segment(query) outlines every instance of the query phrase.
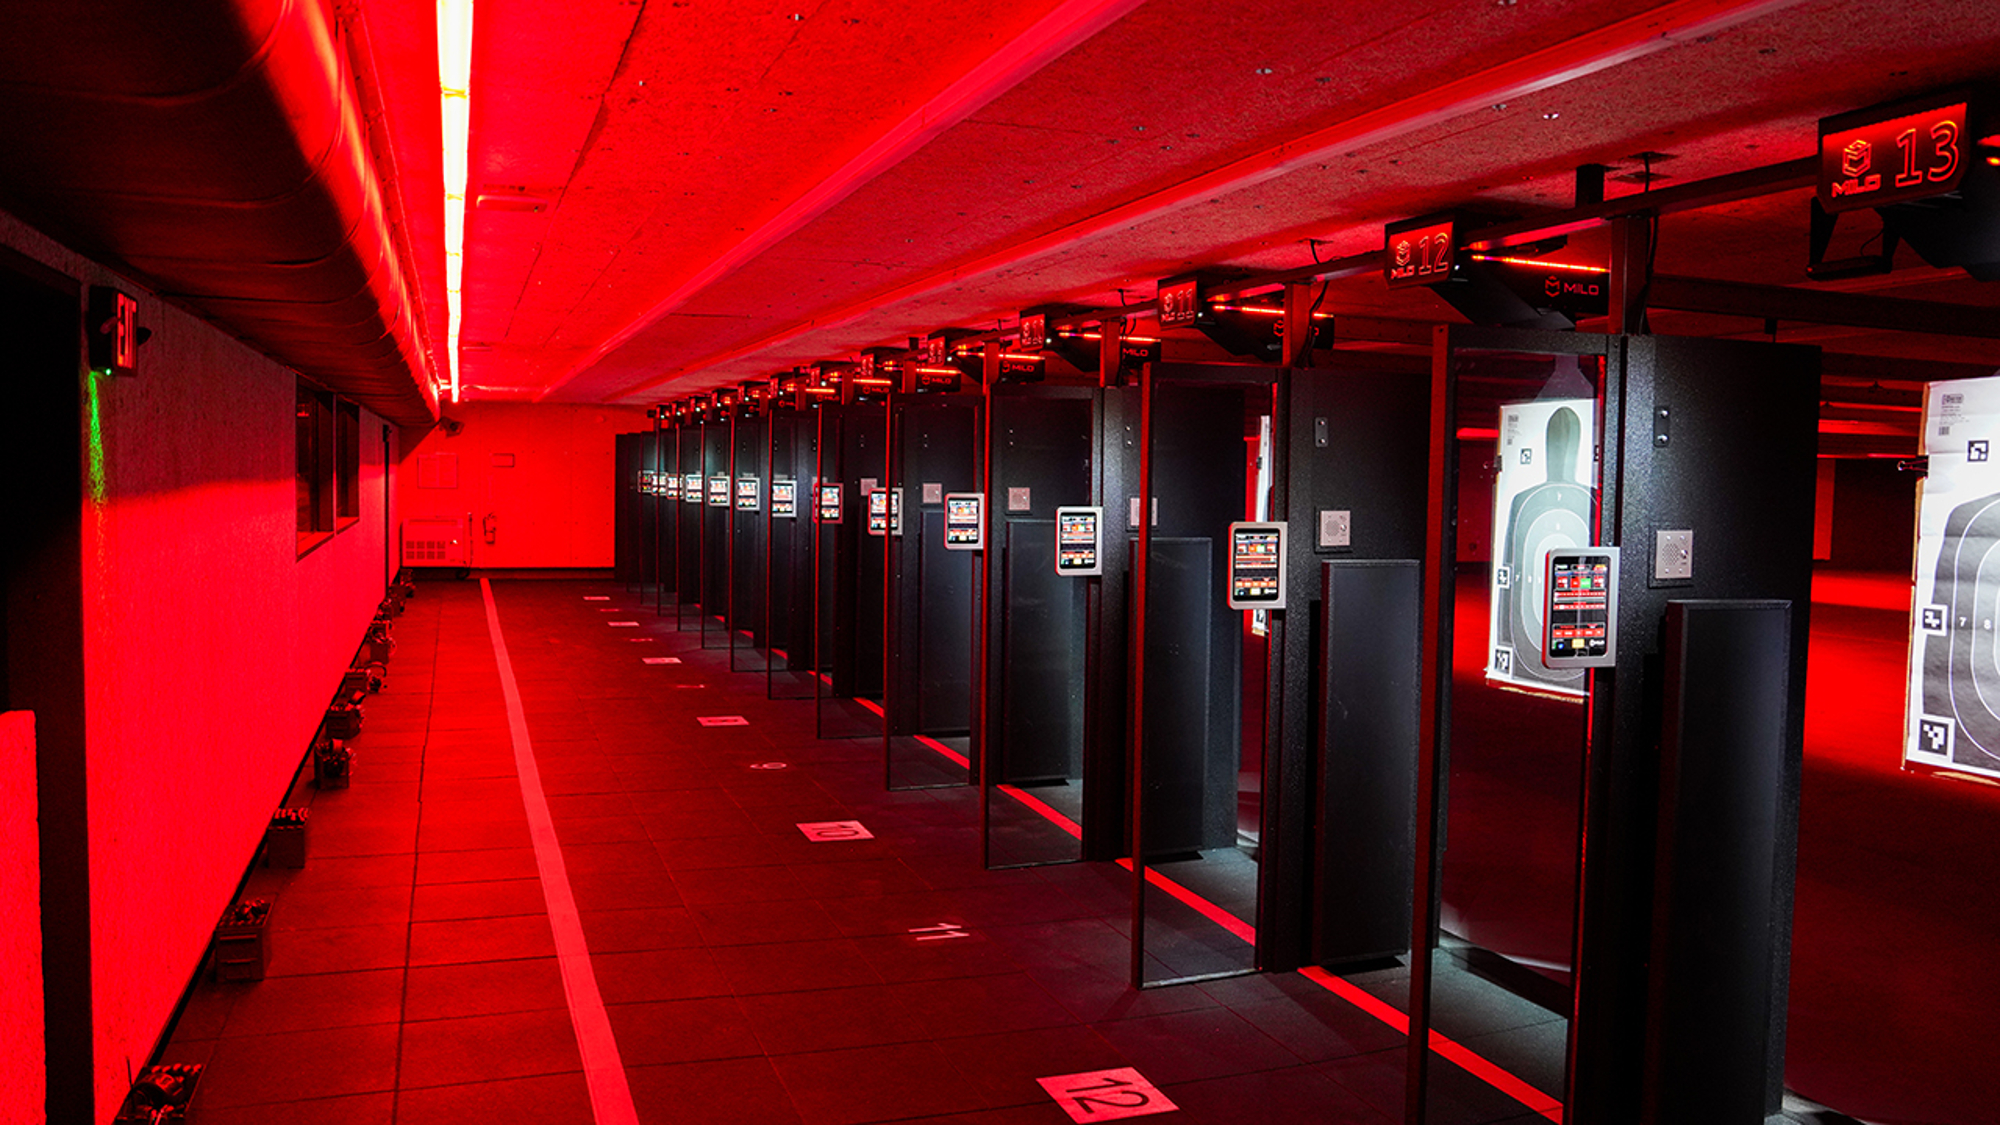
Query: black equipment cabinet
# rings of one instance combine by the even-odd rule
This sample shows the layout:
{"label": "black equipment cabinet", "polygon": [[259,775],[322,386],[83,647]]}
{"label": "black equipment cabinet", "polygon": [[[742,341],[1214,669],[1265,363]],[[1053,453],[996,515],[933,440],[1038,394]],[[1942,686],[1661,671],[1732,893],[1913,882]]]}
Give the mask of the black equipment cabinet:
{"label": "black equipment cabinet", "polygon": [[[775,407],[770,414],[765,524],[766,534],[765,597],[769,663],[768,693],[771,698],[810,698],[813,693],[813,577],[812,554],[815,507],[817,411]],[[779,512],[774,491],[788,483],[792,491],[792,509],[789,515]]]}
{"label": "black equipment cabinet", "polygon": [[1245,518],[1245,395],[1238,387],[1188,383],[1160,389],[1151,408],[1153,524],[1145,640],[1144,736],[1148,755],[1143,794],[1147,854],[1170,854],[1233,846],[1237,840],[1237,795],[1242,672],[1239,638],[1243,615],[1225,605],[1227,525]]}
{"label": "black equipment cabinet", "polygon": [[648,497],[639,492],[640,473],[652,465],[652,448],[656,435],[652,433],[628,433],[615,435],[614,578],[630,589],[647,581],[648,552]]}
{"label": "black equipment cabinet", "polygon": [[886,404],[878,398],[820,406],[816,449],[819,485],[839,485],[841,518],[835,522],[815,518],[814,579],[814,654],[819,737],[880,737],[882,730],[880,703],[883,692],[883,537],[867,534],[867,489],[881,486],[886,473]]}
{"label": "black equipment cabinet", "polygon": [[700,507],[700,615],[702,648],[727,647],[728,641],[730,529],[731,523],[730,493],[734,486],[730,478],[734,420],[728,407],[714,407],[701,427],[701,469],[703,485]]}
{"label": "black equipment cabinet", "polygon": [[1288,432],[1273,451],[1284,496],[1273,513],[1288,523],[1289,610],[1272,614],[1265,783],[1266,835],[1259,932],[1260,964],[1266,969],[1359,962],[1406,952],[1413,857],[1420,690],[1421,580],[1426,510],[1428,376],[1421,362],[1348,360],[1345,366],[1289,371]]}
{"label": "black equipment cabinet", "polygon": [[731,483],[729,517],[730,526],[728,615],[731,670],[765,672],[768,651],[765,567],[769,561],[765,543],[770,431],[768,415],[760,404],[739,406],[732,426],[730,468]]}
{"label": "black equipment cabinet", "polygon": [[1283,376],[1277,369],[1245,366],[1147,364],[1141,376],[1139,485],[1126,512],[1106,514],[1128,531],[1131,565],[1130,637],[1132,722],[1128,730],[1133,884],[1132,980],[1142,987],[1248,972],[1255,968],[1267,756],[1265,635],[1248,612],[1228,607],[1229,526],[1262,514],[1262,471],[1253,478],[1252,452],[1284,432]]}
{"label": "black equipment cabinet", "polygon": [[[1577,1124],[1761,1121],[1780,1107],[1805,676],[1819,379],[1817,349],[1749,342],[1441,327],[1433,367],[1416,862],[1411,974],[1407,1120],[1500,1120],[1524,1108],[1426,1049],[1433,1031],[1458,1040],[1483,1032],[1496,1061]],[[1586,513],[1591,542],[1619,547],[1616,666],[1589,669],[1579,697],[1543,703],[1484,687],[1477,669],[1457,669],[1464,695],[1503,699],[1517,716],[1531,706],[1568,712],[1576,750],[1568,758],[1505,742],[1519,733],[1490,722],[1471,727],[1454,699],[1454,617],[1473,588],[1456,583],[1457,529],[1467,525],[1462,478],[1482,455],[1461,448],[1513,402],[1574,403],[1594,454]],[[1544,879],[1576,879],[1561,973],[1487,945],[1472,911],[1479,865],[1500,857],[1464,842],[1481,827],[1462,810],[1521,803],[1528,791],[1494,802],[1495,788],[1541,768],[1539,799],[1573,826],[1568,856],[1551,850]],[[1555,369],[1544,390],[1495,401],[1491,388],[1536,360]],[[1680,533],[1692,533],[1692,573],[1677,573],[1672,545]],[[1538,561],[1523,556],[1509,568],[1531,585]],[[1484,740],[1468,770],[1454,759],[1469,740]],[[1489,645],[1489,680],[1514,669]],[[1510,652],[1530,661],[1516,629]]]}
{"label": "black equipment cabinet", "polygon": [[891,496],[890,534],[878,540],[887,552],[883,588],[886,648],[884,696],[886,777],[890,789],[965,785],[971,780],[969,750],[971,728],[975,552],[946,547],[944,496],[976,491],[980,478],[978,447],[983,399],[975,394],[898,394],[889,405],[889,456],[885,485]]}
{"label": "black equipment cabinet", "polygon": [[701,559],[705,485],[703,477],[702,425],[697,418],[690,417],[672,430],[674,456],[673,467],[681,477],[677,502],[671,502],[673,531],[671,552],[675,574],[676,629],[686,628],[685,611],[692,606],[699,616],[701,600]]}

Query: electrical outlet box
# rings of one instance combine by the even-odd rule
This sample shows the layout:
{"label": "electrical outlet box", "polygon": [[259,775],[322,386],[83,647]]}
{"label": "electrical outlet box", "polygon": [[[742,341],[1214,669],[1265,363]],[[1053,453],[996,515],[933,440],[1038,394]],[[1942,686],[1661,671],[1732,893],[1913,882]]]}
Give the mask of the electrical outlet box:
{"label": "electrical outlet box", "polygon": [[1657,581],[1692,580],[1692,572],[1693,530],[1689,529],[1657,530],[1653,570],[1653,578]]}

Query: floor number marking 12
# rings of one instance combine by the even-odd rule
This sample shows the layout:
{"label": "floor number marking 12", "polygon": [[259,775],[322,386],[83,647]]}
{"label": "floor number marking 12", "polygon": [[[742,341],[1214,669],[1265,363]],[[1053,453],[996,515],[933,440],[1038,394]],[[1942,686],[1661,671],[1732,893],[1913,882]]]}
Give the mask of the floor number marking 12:
{"label": "floor number marking 12", "polygon": [[1038,1084],[1062,1107],[1072,1120],[1079,1123],[1112,1120],[1175,1111],[1178,1107],[1133,1068],[1119,1068],[1037,1079]]}

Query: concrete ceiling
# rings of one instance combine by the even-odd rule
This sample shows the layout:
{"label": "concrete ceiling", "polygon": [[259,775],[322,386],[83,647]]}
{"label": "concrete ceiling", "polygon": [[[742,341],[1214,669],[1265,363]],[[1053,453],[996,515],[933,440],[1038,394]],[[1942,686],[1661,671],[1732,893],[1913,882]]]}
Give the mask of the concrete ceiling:
{"label": "concrete ceiling", "polygon": [[[521,0],[480,0],[476,8],[462,362],[465,395],[477,399],[650,403],[954,326],[992,327],[1047,301],[1109,306],[1150,298],[1156,279],[1194,268],[1285,269],[1322,257],[1379,249],[1385,221],[1467,204],[1523,215],[1569,206],[1577,164],[1612,165],[1611,195],[1638,191],[1635,153],[1661,152],[1662,187],[1812,155],[1819,117],[1949,85],[2000,79],[2000,23],[1986,6],[1939,0],[1416,0],[1223,6],[1194,0],[962,0],[949,6],[900,0],[628,0],[561,7]],[[1807,192],[1793,191],[1670,216],[1662,225],[1659,272],[1770,284],[1805,285]],[[2000,365],[2000,342],[1783,324],[1780,335],[1860,353]],[[1906,248],[1896,273],[1837,288],[1982,306],[2000,305],[1997,288],[1925,266]],[[1437,298],[1357,277],[1330,287],[1326,309],[1442,321],[1458,317]],[[1763,335],[1761,320],[1661,312],[1656,330]],[[1579,236],[1563,256],[1601,261],[1603,241]]]}

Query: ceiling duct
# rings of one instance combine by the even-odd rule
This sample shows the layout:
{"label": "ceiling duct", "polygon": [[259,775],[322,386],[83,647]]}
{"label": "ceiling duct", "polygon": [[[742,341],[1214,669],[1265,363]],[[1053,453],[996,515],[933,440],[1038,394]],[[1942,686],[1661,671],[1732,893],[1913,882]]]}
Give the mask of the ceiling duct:
{"label": "ceiling duct", "polygon": [[417,326],[414,286],[396,252],[354,85],[327,0],[75,0],[61,4],[10,4],[0,59],[0,205],[75,249],[122,270],[288,366],[402,425],[426,426],[438,418],[437,384]]}

